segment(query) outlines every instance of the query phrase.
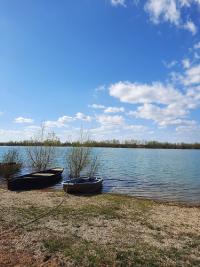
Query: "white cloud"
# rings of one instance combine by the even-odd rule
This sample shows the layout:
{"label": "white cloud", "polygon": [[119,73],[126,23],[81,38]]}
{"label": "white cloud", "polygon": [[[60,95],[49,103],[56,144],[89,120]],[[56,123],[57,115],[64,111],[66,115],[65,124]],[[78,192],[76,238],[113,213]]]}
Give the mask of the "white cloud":
{"label": "white cloud", "polygon": [[181,0],[179,1],[182,8],[183,7],[190,7],[191,5],[191,1],[194,1],[192,0]]}
{"label": "white cloud", "polygon": [[56,120],[52,121],[54,120],[49,120],[44,122],[45,127],[51,128],[58,127],[58,128],[65,127],[67,122],[71,122],[73,119],[72,117],[68,116],[65,115],[65,116],[60,117]]}
{"label": "white cloud", "polygon": [[[154,122],[160,127],[172,126],[181,125],[185,126],[186,125],[194,124],[194,120],[188,119],[191,110],[197,108],[200,104],[200,65],[191,67],[190,59],[186,59],[182,61],[183,66],[188,69],[185,70],[183,75],[179,74],[177,79],[182,82],[186,87],[181,91],[176,88],[170,84],[165,85],[159,82],[155,82],[151,84],[146,84],[126,82],[120,82],[113,84],[109,87],[109,91],[110,95],[118,99],[122,102],[128,103],[135,104],[139,105],[136,110],[129,112],[128,115],[131,115],[137,118],[152,120]],[[196,85],[192,87],[191,85]],[[189,88],[186,86],[190,86]]]}
{"label": "white cloud", "polygon": [[91,108],[96,109],[103,109],[106,107],[103,105],[97,104],[93,104],[88,106]]}
{"label": "white cloud", "polygon": [[80,112],[79,112],[77,113],[76,113],[74,117],[68,116],[65,115],[65,116],[60,117],[56,120],[49,120],[44,122],[45,127],[52,128],[58,128],[67,127],[67,123],[72,122],[76,120],[78,120],[90,122],[92,119],[91,117],[84,114]]}
{"label": "white cloud", "polygon": [[194,107],[198,106],[198,105],[200,101],[200,86],[196,86],[191,88],[190,87],[187,91],[187,94],[188,98],[192,99],[192,101],[194,105]]}
{"label": "white cloud", "polygon": [[200,126],[196,123],[192,123],[194,124],[189,125],[191,124],[187,125],[181,125],[177,127],[176,128],[176,132],[179,134],[192,134],[190,133],[194,134],[196,131],[199,136]]}
{"label": "white cloud", "polygon": [[15,124],[16,123],[20,123],[18,124],[22,123],[20,124],[25,123],[33,123],[34,121],[32,118],[18,117],[14,119]]}
{"label": "white cloud", "polygon": [[113,84],[109,87],[109,91],[110,95],[116,98],[118,98],[121,102],[138,104],[139,103],[152,103],[169,104],[182,98],[182,94],[178,91],[174,89],[172,85],[168,85],[166,86],[159,82],[155,82],[150,85],[146,84],[135,83],[125,82],[119,82],[115,84]]}
{"label": "white cloud", "polygon": [[188,69],[190,66],[190,60],[187,58],[186,58],[182,60],[182,64],[185,69]]}
{"label": "white cloud", "polygon": [[101,125],[97,127],[90,129],[90,132],[95,139],[97,139],[101,140],[105,138],[108,139],[116,138],[122,140],[129,138],[133,138],[133,133],[135,138],[144,138],[145,133],[146,134],[151,132],[148,131],[148,127],[138,124],[127,124],[124,117],[119,115],[100,115],[96,117],[96,121]]}
{"label": "white cloud", "polygon": [[[153,23],[158,24],[162,22],[168,22],[176,26],[177,27],[182,28],[189,31],[194,35],[197,33],[197,27],[194,23],[193,21],[189,20],[185,21],[184,18],[184,14],[187,7],[187,11],[193,4],[200,5],[200,1],[198,0],[147,0],[146,4],[145,5],[145,11],[149,14],[150,18]],[[188,11],[187,17],[189,17],[189,13]]]}
{"label": "white cloud", "polygon": [[123,107],[107,107],[104,111],[104,113],[115,113],[124,112],[125,111]]}
{"label": "white cloud", "polygon": [[93,119],[91,117],[80,112],[76,113],[74,120],[75,119],[89,122]]}
{"label": "white cloud", "polygon": [[126,3],[125,2],[127,1],[123,0],[111,0],[111,5],[116,6],[121,6],[126,7]]}
{"label": "white cloud", "polygon": [[138,107],[136,111],[133,111],[129,113],[131,115],[136,117],[137,118],[141,118],[145,119],[152,120],[158,124],[159,126],[164,127],[172,125],[183,125],[194,124],[194,121],[185,119],[186,116],[188,112],[187,109],[184,109],[184,106],[179,105],[179,106],[176,104],[172,104],[164,108],[162,108],[156,105],[150,104],[145,104],[142,106]]}
{"label": "white cloud", "polygon": [[116,115],[112,116],[108,115],[99,115],[101,116],[97,116],[97,121],[101,124],[105,126],[105,125],[110,126],[118,126],[123,124],[124,122],[124,118],[122,116]]}
{"label": "white cloud", "polygon": [[180,12],[177,7],[176,2],[175,0],[148,0],[145,6],[145,11],[149,13],[150,15],[150,17],[153,22],[153,23],[157,24],[161,21],[167,21],[176,25],[178,25],[180,20]]}
{"label": "white cloud", "polygon": [[190,31],[194,36],[197,32],[197,28],[195,24],[194,25],[194,21],[193,23],[190,19],[190,21],[188,21],[184,24],[183,25],[182,27],[187,30]]}
{"label": "white cloud", "polygon": [[186,86],[190,85],[199,84],[200,82],[200,64],[195,66],[194,66],[186,70],[186,71],[183,77],[182,78],[182,83]]}

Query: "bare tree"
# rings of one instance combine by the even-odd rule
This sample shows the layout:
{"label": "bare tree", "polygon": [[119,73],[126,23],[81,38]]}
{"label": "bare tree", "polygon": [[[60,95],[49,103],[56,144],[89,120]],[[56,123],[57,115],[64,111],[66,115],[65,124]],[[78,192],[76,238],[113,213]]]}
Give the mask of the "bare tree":
{"label": "bare tree", "polygon": [[28,164],[33,170],[37,171],[41,171],[47,169],[53,162],[55,158],[55,144],[58,140],[55,134],[53,133],[47,133],[46,135],[45,127],[41,125],[41,128],[35,138],[30,141],[36,144],[35,145],[27,148],[27,156]]}
{"label": "bare tree", "polygon": [[80,135],[80,136],[77,142],[74,142],[73,146],[71,147],[69,152],[67,156],[67,163],[69,171],[69,177],[72,178],[78,178],[83,174],[84,174],[89,177],[94,177],[97,171],[99,165],[97,156],[93,156],[93,149],[90,145],[90,140],[88,134],[81,130]]}
{"label": "bare tree", "polygon": [[88,165],[87,172],[87,176],[90,178],[95,177],[95,176],[97,173],[100,167],[100,162],[98,156],[93,156],[90,160],[89,167]]}

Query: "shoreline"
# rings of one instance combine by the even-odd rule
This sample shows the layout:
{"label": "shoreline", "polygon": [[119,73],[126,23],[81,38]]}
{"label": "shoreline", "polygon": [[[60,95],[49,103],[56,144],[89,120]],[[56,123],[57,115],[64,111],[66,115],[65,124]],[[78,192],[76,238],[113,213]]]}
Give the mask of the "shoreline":
{"label": "shoreline", "polygon": [[[150,198],[141,196],[135,196],[121,193],[103,192],[102,191],[101,195],[105,195],[122,196],[138,200],[149,201],[156,202],[154,203],[161,204],[171,206],[183,207],[190,208],[200,208],[200,202],[198,203],[192,203],[181,201],[165,200],[154,198]],[[30,191],[49,192],[63,192],[63,189],[55,188],[43,188],[45,189],[34,190],[30,190]],[[0,185],[0,189],[11,192],[13,191],[9,191],[6,187],[1,187]],[[86,197],[90,196],[90,195],[85,194],[87,195],[76,195],[79,196]],[[17,191],[17,193],[25,192],[29,192],[29,190],[27,191]]]}
{"label": "shoreline", "polygon": [[[193,147],[192,144],[185,144],[190,146],[186,147],[164,147],[160,146],[156,147],[146,146],[139,146],[141,145],[135,146],[130,146],[121,144],[119,145],[113,145],[91,146],[86,146],[84,147],[99,148],[108,148],[131,149],[146,149],[165,150],[200,150],[200,144],[198,144],[198,147]],[[35,145],[31,145],[15,144],[7,145],[9,144],[2,145],[4,144],[0,144],[0,147],[24,147],[37,146]],[[52,147],[59,148],[69,148],[73,146],[71,145],[55,145]],[[41,146],[43,146],[42,144]]]}

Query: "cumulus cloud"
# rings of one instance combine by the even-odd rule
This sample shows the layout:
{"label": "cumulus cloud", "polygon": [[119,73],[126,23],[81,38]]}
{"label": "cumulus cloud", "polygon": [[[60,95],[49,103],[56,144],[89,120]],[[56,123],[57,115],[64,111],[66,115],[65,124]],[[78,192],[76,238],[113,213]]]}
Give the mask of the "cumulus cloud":
{"label": "cumulus cloud", "polygon": [[[174,25],[178,28],[180,29],[184,29],[190,32],[194,35],[197,33],[198,29],[194,22],[190,18],[190,12],[192,15],[192,8],[193,8],[200,5],[200,0],[146,0],[144,5],[144,9],[149,16],[151,21],[155,24],[158,24],[162,22],[167,22]],[[111,5],[114,6],[120,6],[127,7],[129,3],[128,1],[124,0],[110,0]],[[137,6],[139,1],[137,0],[134,1],[132,0],[132,4],[134,4]]]}
{"label": "cumulus cloud", "polygon": [[49,120],[44,122],[45,127],[51,128],[58,127],[58,128],[65,127],[66,125],[66,123],[70,122],[74,119],[72,117],[68,116],[65,115],[65,116],[60,117],[56,120]]}
{"label": "cumulus cloud", "polygon": [[200,64],[198,65],[190,67],[192,68],[187,69],[184,75],[181,80],[182,80],[182,82],[185,86],[199,84],[200,82]]}
{"label": "cumulus cloud", "polygon": [[192,5],[197,4],[195,5],[200,5],[200,1],[198,0],[148,0],[145,5],[144,10],[149,14],[150,18],[153,23],[158,24],[161,22],[168,22],[180,28],[190,31],[194,36],[197,32],[197,27],[193,21],[191,19],[184,21],[183,15],[185,11],[186,7],[188,10]]}
{"label": "cumulus cloud", "polygon": [[176,132],[180,134],[186,134],[184,133],[190,134],[196,132],[198,132],[199,135],[200,126],[195,123],[194,123],[190,125],[181,125],[176,127]]}
{"label": "cumulus cloud", "polygon": [[100,124],[110,126],[116,126],[116,125],[118,126],[123,124],[124,122],[124,118],[122,116],[116,115],[112,116],[108,115],[99,115],[101,116],[97,116],[97,120]]}
{"label": "cumulus cloud", "polygon": [[89,122],[92,120],[92,117],[84,114],[80,112],[76,113],[74,120],[75,119],[76,119]]}
{"label": "cumulus cloud", "polygon": [[79,112],[77,113],[76,113],[74,117],[63,115],[65,116],[60,117],[56,120],[49,120],[44,122],[45,127],[52,128],[56,127],[59,128],[66,127],[67,125],[67,123],[77,120],[85,121],[89,122],[93,119],[91,117],[84,114],[80,112]]}
{"label": "cumulus cloud", "polygon": [[14,122],[17,123],[21,124],[28,123],[33,123],[34,121],[32,118],[18,117],[14,119]]}
{"label": "cumulus cloud", "polygon": [[122,102],[137,105],[135,110],[131,111],[127,114],[137,118],[151,120],[156,123],[159,127],[174,126],[190,126],[197,122],[195,122],[189,118],[190,111],[200,106],[200,65],[193,65],[190,60],[191,59],[186,58],[182,61],[183,69],[183,74],[176,74],[177,78],[177,81],[181,82],[184,86],[183,90],[178,89],[171,83],[164,84],[160,82],[154,82],[151,84],[147,84],[131,82],[120,82],[110,85],[109,90],[109,94]]}
{"label": "cumulus cloud", "polygon": [[166,86],[159,82],[155,82],[149,85],[149,84],[134,83],[128,82],[119,82],[115,84],[113,84],[109,87],[109,91],[110,95],[114,97],[119,99],[121,102],[138,104],[139,103],[152,103],[169,104],[173,101],[178,100],[182,98],[182,94],[178,91],[174,89],[172,85],[166,85]]}
{"label": "cumulus cloud", "polygon": [[115,138],[122,140],[126,139],[127,138],[133,138],[132,133],[135,137],[139,138],[143,138],[145,134],[149,133],[150,132],[148,128],[148,127],[145,126],[140,124],[128,124],[123,116],[119,115],[100,115],[96,117],[96,119],[97,123],[101,125],[100,126],[93,128],[89,131],[95,139],[100,139],[104,138],[108,139]]}
{"label": "cumulus cloud", "polygon": [[123,107],[107,107],[104,111],[104,113],[115,113],[124,112],[125,111]]}
{"label": "cumulus cloud", "polygon": [[180,20],[180,12],[177,7],[176,2],[175,0],[148,0],[146,4],[145,5],[145,11],[149,13],[150,17],[150,18],[153,22],[153,23],[157,24],[161,21],[168,21],[173,24],[178,25]]}
{"label": "cumulus cloud", "polygon": [[164,127],[172,125],[180,125],[193,123],[193,121],[185,119],[186,115],[188,114],[188,110],[183,107],[185,106],[182,105],[172,104],[164,108],[162,108],[156,105],[150,104],[144,104],[143,106],[139,106],[136,111],[129,112],[129,115],[135,116],[137,118],[152,120],[158,124],[159,126]]}

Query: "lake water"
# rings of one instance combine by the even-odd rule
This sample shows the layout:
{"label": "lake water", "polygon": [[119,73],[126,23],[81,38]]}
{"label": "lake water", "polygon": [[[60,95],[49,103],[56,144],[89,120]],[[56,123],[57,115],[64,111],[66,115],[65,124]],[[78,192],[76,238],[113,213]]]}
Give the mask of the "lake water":
{"label": "lake water", "polygon": [[[192,204],[200,204],[200,150],[177,150],[155,149],[135,149],[113,148],[94,148],[94,152],[99,155],[101,163],[101,167],[98,175],[104,178],[103,192],[110,192],[127,194],[133,196],[141,197],[166,201],[184,202]],[[57,165],[66,168],[66,154],[69,148],[57,148]],[[25,159],[26,157],[26,147],[19,147],[20,152]],[[11,147],[0,147],[0,159],[2,154]],[[67,175],[67,168],[63,175],[63,179],[66,179]],[[54,188],[60,188],[62,184],[58,184]],[[24,168],[23,172],[29,171]]]}

